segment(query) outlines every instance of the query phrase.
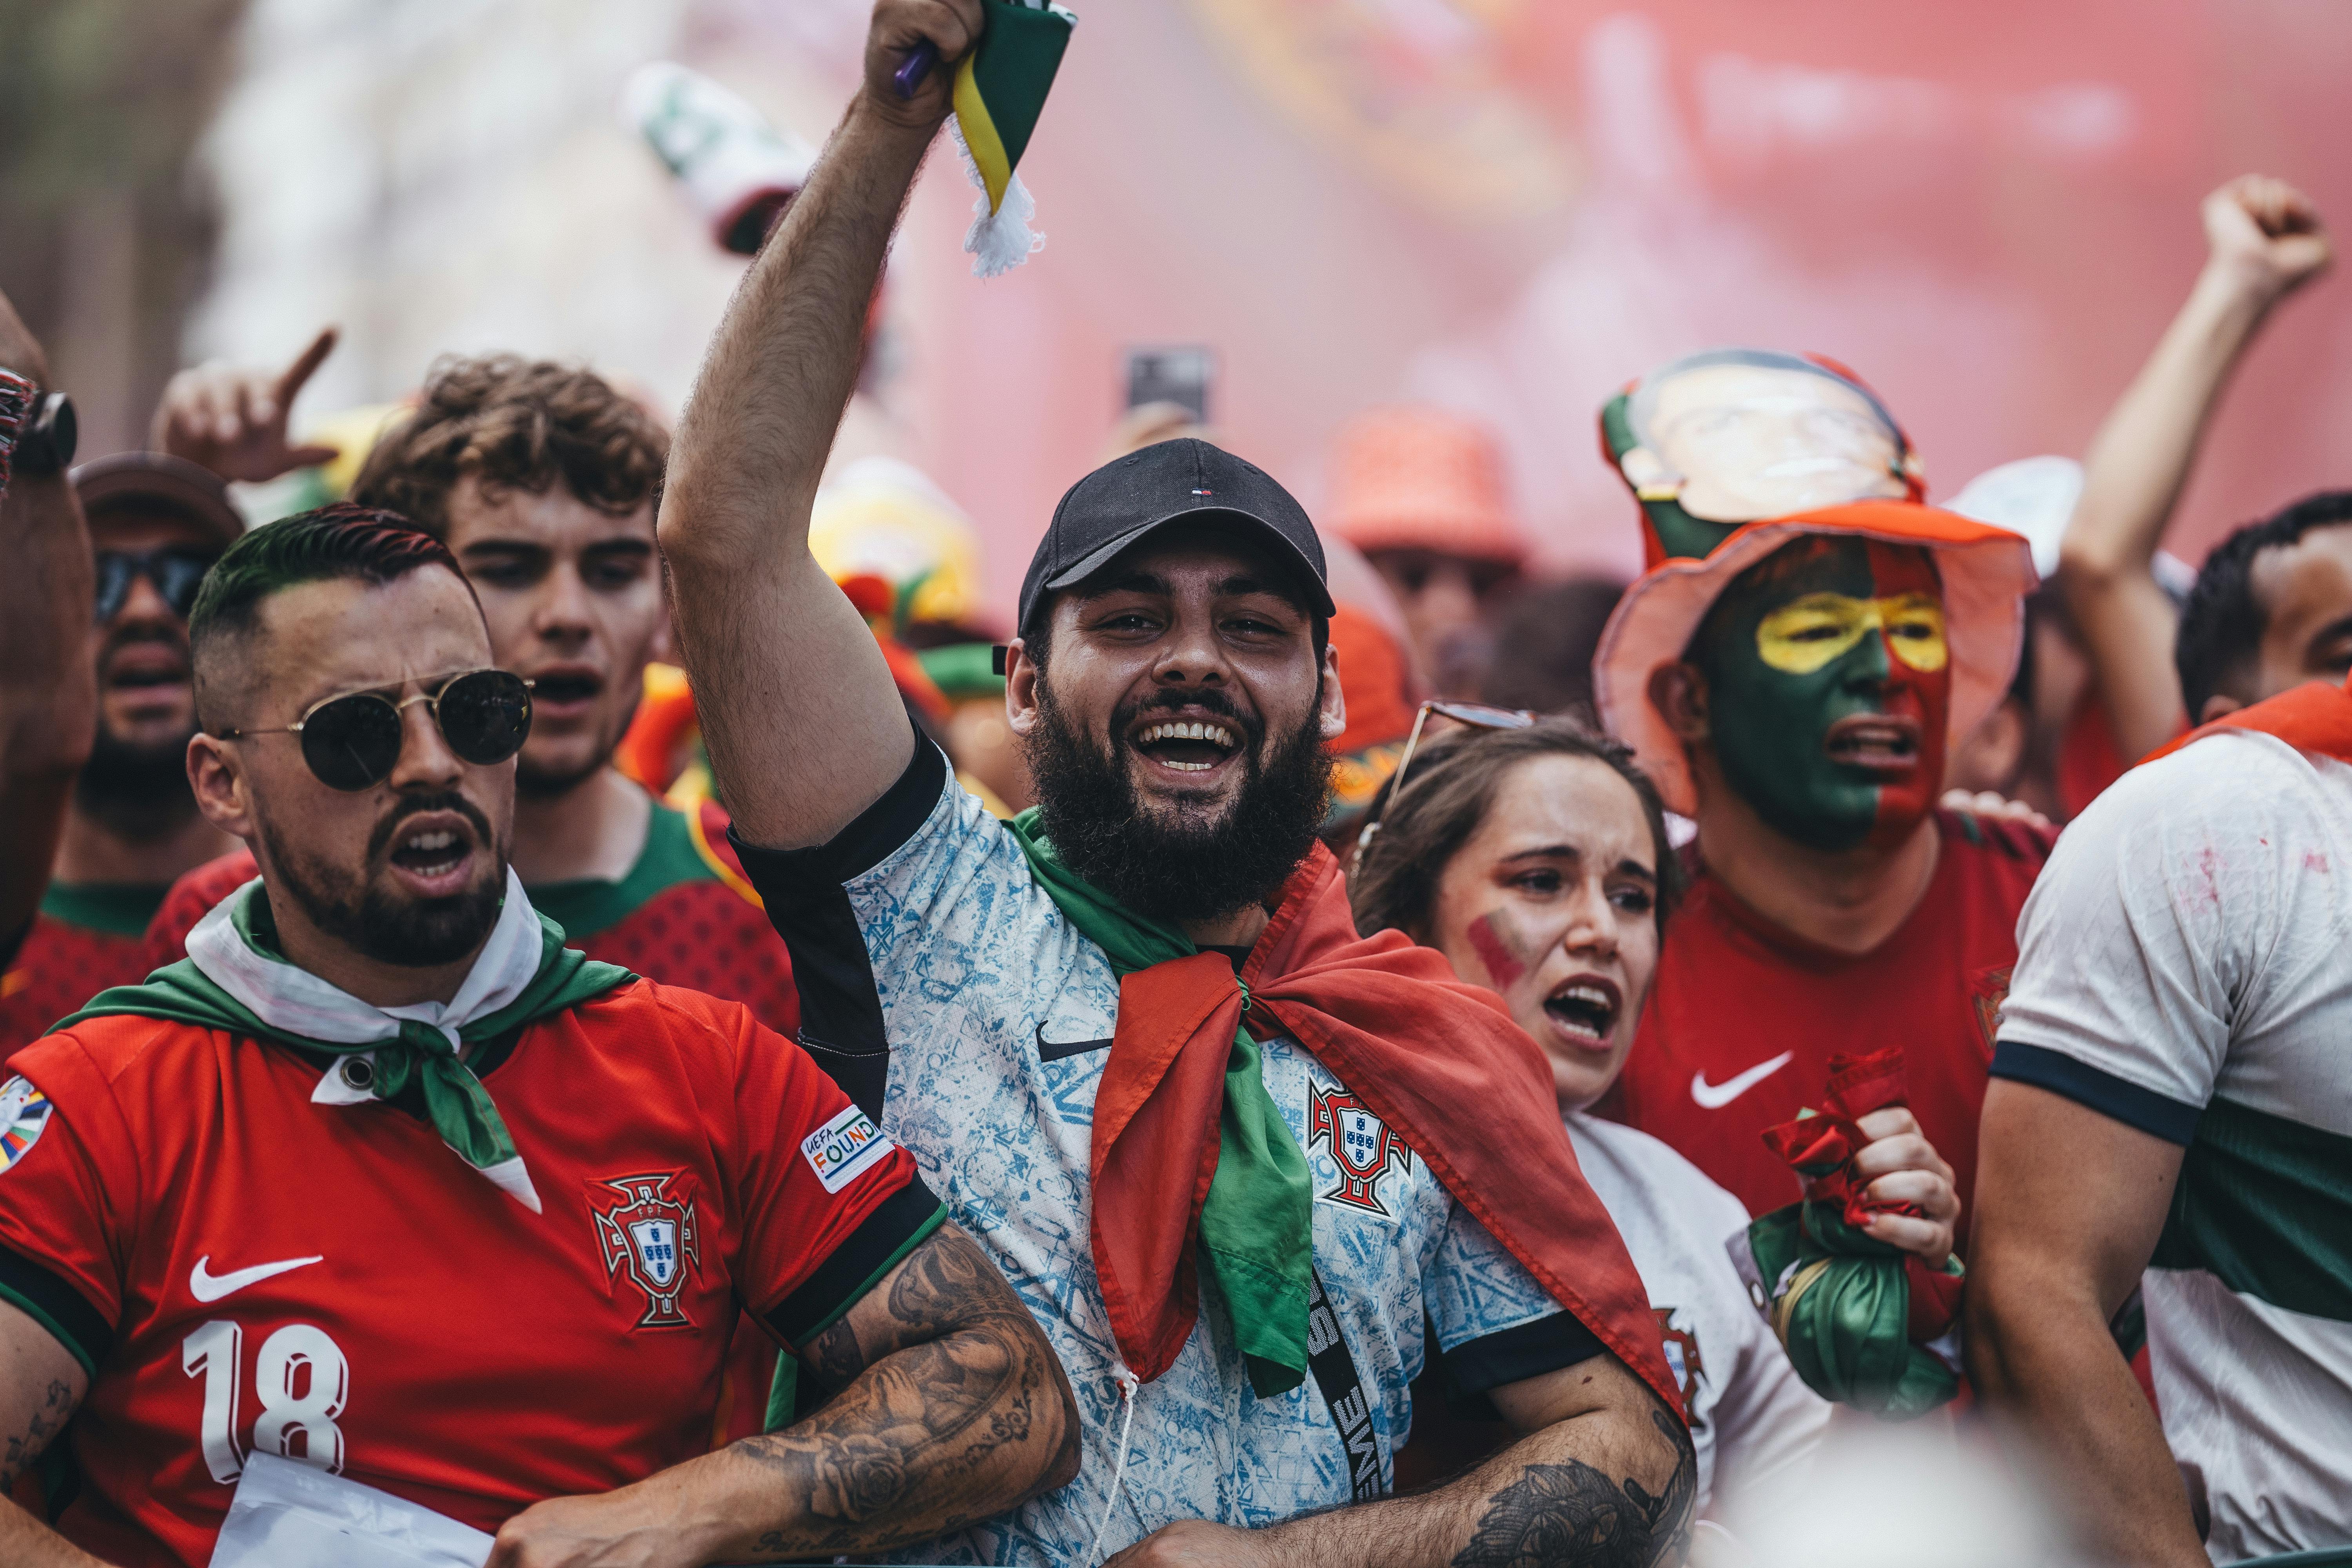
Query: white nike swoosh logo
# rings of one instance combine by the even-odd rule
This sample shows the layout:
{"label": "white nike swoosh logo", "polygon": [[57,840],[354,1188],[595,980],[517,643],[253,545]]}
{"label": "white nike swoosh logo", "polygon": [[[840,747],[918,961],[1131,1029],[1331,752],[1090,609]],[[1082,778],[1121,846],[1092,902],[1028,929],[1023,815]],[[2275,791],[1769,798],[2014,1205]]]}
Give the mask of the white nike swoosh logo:
{"label": "white nike swoosh logo", "polygon": [[189,1283],[191,1293],[200,1303],[212,1303],[247,1287],[284,1273],[321,1261],[322,1256],[296,1258],[259,1265],[216,1276],[208,1273],[209,1255],[205,1255],[194,1268]]}
{"label": "white nike swoosh logo", "polygon": [[1703,1109],[1713,1110],[1727,1106],[1748,1089],[1791,1062],[1795,1055],[1791,1049],[1743,1071],[1717,1085],[1709,1085],[1703,1071],[1694,1075],[1690,1092],[1695,1102]]}

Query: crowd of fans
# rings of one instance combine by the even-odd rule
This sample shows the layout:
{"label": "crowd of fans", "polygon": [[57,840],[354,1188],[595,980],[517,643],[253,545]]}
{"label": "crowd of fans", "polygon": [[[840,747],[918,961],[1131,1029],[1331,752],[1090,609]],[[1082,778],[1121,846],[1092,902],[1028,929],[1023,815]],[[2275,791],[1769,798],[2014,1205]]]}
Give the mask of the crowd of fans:
{"label": "crowd of fans", "polygon": [[[822,160],[675,67],[640,111],[722,245],[754,254],[679,427],[593,370],[502,355],[447,359],[359,441],[297,442],[292,411],[334,332],[283,367],[201,366],[170,384],[144,451],[74,458],[40,347],[0,299],[0,367],[24,387],[0,516],[0,1559],[28,1563],[940,1562],[1065,1563],[2004,1562],[2352,1563],[2352,1119],[2340,1042],[2352,1001],[2352,491],[2318,493],[2237,529],[2193,573],[2158,547],[2233,366],[2280,302],[2330,262],[2320,215],[2286,184],[2247,176],[2205,200],[2209,262],[2081,462],[2029,457],[1936,504],[1907,428],[1853,367],[1786,347],[1712,348],[1629,374],[1597,421],[1645,552],[1637,581],[1538,579],[1492,436],[1442,408],[1376,407],[1334,433],[1319,517],[1182,407],[1132,409],[1047,521],[1016,605],[988,602],[974,526],[931,477],[856,443],[889,232],[948,106],[950,72],[906,87],[906,50],[966,51],[979,0],[882,0],[863,87]],[[301,471],[327,504],[248,521],[232,488]]]}

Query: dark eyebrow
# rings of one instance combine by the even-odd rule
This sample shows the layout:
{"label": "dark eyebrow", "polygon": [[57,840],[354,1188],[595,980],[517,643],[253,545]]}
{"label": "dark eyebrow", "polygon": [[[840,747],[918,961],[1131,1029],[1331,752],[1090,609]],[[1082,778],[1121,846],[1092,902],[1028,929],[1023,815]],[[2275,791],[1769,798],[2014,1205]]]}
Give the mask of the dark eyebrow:
{"label": "dark eyebrow", "polygon": [[653,554],[655,547],[652,542],[638,537],[619,537],[598,542],[585,547],[583,552],[586,554],[625,554],[644,556]]}
{"label": "dark eyebrow", "polygon": [[469,542],[458,552],[463,558],[484,554],[537,555],[544,556],[551,553],[548,547],[531,541],[491,538]]}
{"label": "dark eyebrow", "polygon": [[1082,584],[1071,590],[1073,596],[1083,602],[1118,593],[1127,592],[1171,596],[1172,588],[1166,579],[1155,574],[1141,572],[1130,572],[1113,578]]}
{"label": "dark eyebrow", "polygon": [[2310,636],[2305,644],[2306,649],[2313,648],[2331,641],[2352,635],[2352,616],[2339,617]]}
{"label": "dark eyebrow", "polygon": [[[1504,863],[1532,858],[1555,858],[1581,859],[1584,852],[1575,845],[1555,844],[1528,848],[1502,858]],[[1615,869],[1619,874],[1632,876],[1654,885],[1657,879],[1653,869],[1637,861],[1629,858],[1620,861]]]}

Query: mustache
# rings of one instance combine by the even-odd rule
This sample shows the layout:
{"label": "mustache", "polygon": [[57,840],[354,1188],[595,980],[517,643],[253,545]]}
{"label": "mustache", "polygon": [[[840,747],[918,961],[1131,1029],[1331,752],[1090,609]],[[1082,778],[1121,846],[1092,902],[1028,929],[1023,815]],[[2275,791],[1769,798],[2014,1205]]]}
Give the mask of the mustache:
{"label": "mustache", "polygon": [[184,655],[188,650],[188,639],[184,629],[176,626],[149,623],[126,626],[110,634],[101,646],[100,657],[101,665],[127,648],[143,644],[159,644]]}
{"label": "mustache", "polygon": [[402,796],[371,833],[366,854],[371,862],[384,854],[403,822],[416,815],[447,811],[461,816],[472,826],[482,845],[496,849],[497,840],[485,814],[470,800],[454,792]]}

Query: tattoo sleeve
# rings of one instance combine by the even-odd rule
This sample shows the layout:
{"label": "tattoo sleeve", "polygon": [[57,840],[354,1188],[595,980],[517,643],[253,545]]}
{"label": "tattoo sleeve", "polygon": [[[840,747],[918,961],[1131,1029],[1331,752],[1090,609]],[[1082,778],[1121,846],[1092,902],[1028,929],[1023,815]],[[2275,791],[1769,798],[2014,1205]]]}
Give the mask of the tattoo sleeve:
{"label": "tattoo sleeve", "polygon": [[980,1248],[961,1230],[948,1225],[917,1248],[886,1280],[801,1352],[804,1371],[835,1395],[820,1411],[787,1430],[738,1442],[726,1457],[758,1468],[772,1505],[761,1510],[770,1521],[746,1532],[742,1546],[769,1557],[876,1549],[925,1540],[1004,1510],[1075,1476],[1079,1447],[1076,1404],[1057,1360],[1028,1311]]}
{"label": "tattoo sleeve", "polygon": [[1606,1403],[1553,1421],[1455,1479],[1423,1492],[1337,1510],[1273,1527],[1269,1546],[1278,1542],[1285,1561],[1318,1567],[1367,1562],[1447,1568],[1675,1568],[1687,1553],[1696,1489],[1696,1454],[1685,1426],[1612,1358],[1616,1390]]}
{"label": "tattoo sleeve", "polygon": [[1663,1411],[1652,1410],[1651,1420],[1677,1455],[1675,1467],[1664,1488],[1654,1493],[1633,1476],[1614,1483],[1605,1472],[1571,1457],[1561,1463],[1530,1463],[1517,1479],[1492,1494],[1469,1544],[1452,1560],[1455,1568],[1516,1568],[1519,1565],[1559,1564],[1594,1568],[1643,1568],[1681,1563],[1687,1551],[1696,1488],[1696,1454],[1686,1431]]}
{"label": "tattoo sleeve", "polygon": [[8,1487],[63,1429],[77,1403],[76,1392],[65,1380],[51,1378],[26,1415],[22,1429],[7,1433],[0,1441],[0,1490]]}

